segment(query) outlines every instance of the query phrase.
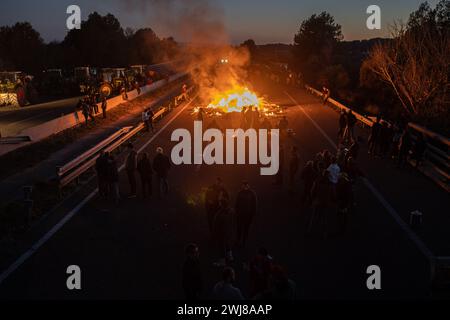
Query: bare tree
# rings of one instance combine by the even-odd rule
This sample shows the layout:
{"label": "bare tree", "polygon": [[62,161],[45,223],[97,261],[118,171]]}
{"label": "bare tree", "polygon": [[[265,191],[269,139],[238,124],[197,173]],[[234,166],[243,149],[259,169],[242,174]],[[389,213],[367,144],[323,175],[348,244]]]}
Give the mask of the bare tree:
{"label": "bare tree", "polygon": [[[448,80],[450,75],[450,36],[447,22],[435,18],[445,10],[449,10],[448,0],[442,0],[441,5],[441,11],[432,10],[425,5],[412,15],[408,24],[396,23],[392,28],[392,41],[374,46],[363,66],[374,73],[392,88],[405,111],[409,114],[415,116],[423,116],[427,118],[433,118],[448,114],[450,85]],[[423,10],[426,14],[419,15]]]}

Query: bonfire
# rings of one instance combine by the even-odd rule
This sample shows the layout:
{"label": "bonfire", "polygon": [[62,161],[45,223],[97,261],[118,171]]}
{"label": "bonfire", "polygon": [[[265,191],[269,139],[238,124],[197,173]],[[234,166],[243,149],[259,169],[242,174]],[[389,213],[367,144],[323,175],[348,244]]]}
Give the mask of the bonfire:
{"label": "bonfire", "polygon": [[[282,109],[277,105],[268,103],[263,97],[259,97],[256,93],[245,87],[239,86],[235,86],[234,88],[218,93],[214,96],[211,102],[207,106],[203,108],[203,112],[211,116],[219,116],[230,113],[239,113],[243,111],[247,108],[257,108],[261,116],[270,117],[278,116],[282,114]],[[193,113],[193,114],[198,113],[201,107],[195,107]]]}

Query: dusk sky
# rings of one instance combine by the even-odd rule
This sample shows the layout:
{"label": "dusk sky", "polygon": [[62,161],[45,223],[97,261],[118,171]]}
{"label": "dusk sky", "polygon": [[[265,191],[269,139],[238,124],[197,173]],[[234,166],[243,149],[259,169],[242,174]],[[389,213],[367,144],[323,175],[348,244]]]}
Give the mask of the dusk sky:
{"label": "dusk sky", "polygon": [[[384,37],[388,35],[388,25],[397,19],[407,20],[410,13],[416,9],[423,0],[345,0],[339,1],[329,0],[211,0],[210,3],[223,21],[229,40],[233,43],[239,43],[249,38],[253,38],[258,44],[271,43],[292,43],[294,35],[303,20],[313,14],[326,11],[332,14],[337,22],[342,25],[344,35],[346,40],[364,39],[376,37]],[[83,21],[91,11],[97,11],[102,14],[111,13],[118,17],[123,27],[139,28],[144,27],[150,27],[161,37],[173,35],[179,42],[184,40],[177,32],[159,22],[151,5],[144,6],[140,5],[132,6],[131,3],[138,3],[145,0],[106,0],[102,1],[88,0],[0,0],[0,25],[10,25],[18,21],[29,21],[41,34],[45,41],[62,40],[67,32],[65,24],[67,16],[66,9],[69,4],[76,4],[81,7]],[[372,4],[377,4],[381,7],[382,30],[367,30],[366,25],[366,8]],[[434,6],[439,0],[432,0],[428,3]],[[176,2],[181,0],[168,0]]]}

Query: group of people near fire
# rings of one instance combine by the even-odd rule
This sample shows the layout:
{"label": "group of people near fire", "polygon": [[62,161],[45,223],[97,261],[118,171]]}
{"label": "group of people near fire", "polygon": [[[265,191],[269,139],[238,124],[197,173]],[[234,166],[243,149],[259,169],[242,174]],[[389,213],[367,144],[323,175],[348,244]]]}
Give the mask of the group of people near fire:
{"label": "group of people near fire", "polygon": [[[171,163],[168,156],[166,156],[162,147],[157,147],[155,156],[151,159],[147,153],[143,152],[138,154],[132,143],[127,143],[127,153],[124,166],[129,185],[130,191],[128,198],[137,198],[137,177],[139,177],[142,190],[142,198],[152,197],[153,191],[153,181],[156,180],[157,186],[156,195],[160,198],[167,195],[169,191],[168,177],[168,173],[171,167]],[[100,196],[113,199],[117,205],[121,201],[121,193],[119,189],[119,168],[114,155],[108,152],[102,152],[96,160],[95,168],[97,173],[98,187]]]}
{"label": "group of people near fire", "polygon": [[[317,153],[312,159],[302,159],[296,145],[290,138],[289,120],[285,115],[276,120],[261,115],[256,107],[247,107],[240,113],[240,125],[243,129],[254,128],[278,128],[280,132],[280,149],[279,170],[272,183],[277,186],[285,184],[291,194],[298,193],[305,223],[305,234],[316,234],[326,241],[332,231],[341,234],[346,232],[348,219],[353,215],[355,208],[354,183],[364,175],[358,164],[361,138],[354,133],[358,119],[351,110],[341,112],[339,119],[338,146],[335,153],[325,149]],[[288,276],[285,270],[265,248],[259,248],[254,257],[243,262],[243,268],[236,268],[237,263],[232,252],[246,247],[254,221],[260,208],[257,194],[249,181],[244,180],[235,195],[231,195],[221,178],[217,177],[212,185],[207,188],[204,197],[205,222],[215,254],[216,260],[212,266],[222,270],[222,277],[210,291],[212,298],[236,300],[244,299],[244,293],[234,285],[236,272],[246,272],[250,283],[246,298],[261,299],[293,299],[298,296],[296,285]],[[168,178],[172,163],[161,147],[157,147],[153,159],[145,152],[138,153],[130,142],[127,146],[124,168],[129,185],[129,198],[135,198],[137,194],[137,178],[139,176],[143,199],[152,195],[152,186],[155,180],[158,198],[167,196],[169,191]],[[408,154],[412,153],[418,164],[425,149],[425,141],[420,137],[413,145],[411,136],[406,127],[402,129],[381,120],[378,116],[371,129],[368,139],[368,155],[379,157],[386,156],[395,158],[401,167],[405,164]],[[204,271],[201,267],[199,245],[190,242],[185,249],[186,258],[183,265],[181,285],[187,299],[194,300],[206,297],[203,278]],[[98,178],[99,193],[102,197],[114,199],[117,204],[120,200],[119,179],[119,169],[116,160],[112,154],[104,152],[98,158],[95,166]],[[151,121],[153,115],[151,109],[145,109],[141,115],[147,131],[154,130]],[[208,126],[219,127],[214,117]],[[203,114],[200,109],[197,119],[203,121]],[[297,181],[301,181],[301,187],[297,186]]]}

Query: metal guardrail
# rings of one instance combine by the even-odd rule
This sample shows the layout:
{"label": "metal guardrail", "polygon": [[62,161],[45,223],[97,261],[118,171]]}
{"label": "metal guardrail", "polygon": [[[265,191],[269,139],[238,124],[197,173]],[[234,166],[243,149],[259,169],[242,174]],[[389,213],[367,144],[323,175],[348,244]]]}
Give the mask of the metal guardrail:
{"label": "metal guardrail", "polygon": [[123,134],[129,132],[132,127],[128,126],[122,128],[101,142],[74,159],[63,166],[57,168],[57,172],[58,176],[63,176],[63,175],[79,165],[79,164],[104,148],[113,141]]}
{"label": "metal guardrail", "polygon": [[0,137],[0,145],[7,144],[17,144],[31,141],[31,138],[28,136],[15,136],[11,137]]}
{"label": "metal guardrail", "polygon": [[[449,179],[450,181],[450,166],[449,168],[450,158],[449,153],[450,139],[429,130],[417,124],[409,122],[408,125],[413,131],[413,139],[419,132],[428,138],[426,150],[424,156],[424,165],[418,168],[421,172],[431,179],[448,192],[450,192]],[[354,114],[359,121],[370,127],[373,125],[373,120],[357,113],[353,111]],[[344,110],[346,111],[350,109],[333,99],[330,98],[326,101],[340,110]],[[319,91],[307,85],[305,85],[306,90],[315,95],[323,98],[323,94]],[[413,160],[409,163],[415,164]]]}
{"label": "metal guardrail", "polygon": [[[57,168],[57,173],[59,180],[59,187],[60,189],[69,184],[95,165],[96,161],[100,155],[101,151],[112,152],[121,146],[125,142],[134,136],[139,132],[145,128],[144,122],[142,122],[132,129],[132,127],[127,127],[123,128],[84,153],[69,162],[63,166]],[[160,107],[152,118],[152,121],[156,121],[162,118],[165,114],[171,110],[172,100],[167,107]],[[173,103],[175,107],[183,100],[187,100],[190,92],[195,89],[192,86],[187,92],[176,96],[173,99]]]}
{"label": "metal guardrail", "polygon": [[[120,134],[116,133],[112,135],[78,157],[62,167],[63,171],[58,167],[59,187],[61,188],[69,184],[92,167],[95,166],[96,161],[100,155],[100,151],[112,152],[118,148],[127,141],[143,129],[145,128],[144,123],[139,123],[136,127],[130,130],[131,127],[127,127],[127,131],[125,135],[120,136],[125,131],[120,132]],[[156,120],[164,114],[168,109],[164,107],[157,112],[152,119],[152,121]]]}

